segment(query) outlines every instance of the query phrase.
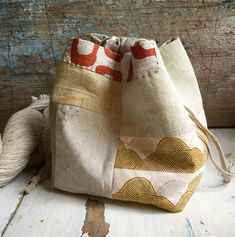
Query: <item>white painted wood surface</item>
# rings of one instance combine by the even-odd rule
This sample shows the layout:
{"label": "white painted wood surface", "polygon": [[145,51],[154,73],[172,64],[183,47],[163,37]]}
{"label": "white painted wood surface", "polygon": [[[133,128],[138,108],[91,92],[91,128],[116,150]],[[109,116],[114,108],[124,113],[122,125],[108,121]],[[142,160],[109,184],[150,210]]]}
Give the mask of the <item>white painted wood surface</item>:
{"label": "white painted wood surface", "polygon": [[[235,237],[235,179],[228,184],[223,184],[223,179],[210,162],[209,162],[199,189],[194,195],[183,212],[174,214],[169,213],[150,206],[114,201],[102,198],[92,198],[101,201],[105,203],[105,221],[110,224],[109,233],[107,236],[114,237],[165,237],[169,236],[180,237],[196,237],[200,236],[225,237]],[[66,237],[79,237],[83,233],[81,231],[86,214],[85,205],[87,199],[87,195],[76,195],[54,190],[50,186],[50,179],[40,184],[28,195],[24,196],[9,224],[9,219],[20,200],[21,195],[20,191],[28,180],[28,174],[25,172],[8,186],[0,190],[0,234],[8,222],[8,224],[2,236],[7,237],[37,237]],[[217,136],[221,143],[225,153],[231,153],[235,158],[235,129],[213,129],[212,132]],[[84,234],[84,237],[89,235]]]}
{"label": "white painted wood surface", "polygon": [[27,185],[31,178],[34,171],[32,169],[26,171],[22,173],[14,180],[9,184],[6,186],[2,188],[0,188],[0,235],[1,235],[11,218],[17,208],[23,197],[23,193],[22,191]]}

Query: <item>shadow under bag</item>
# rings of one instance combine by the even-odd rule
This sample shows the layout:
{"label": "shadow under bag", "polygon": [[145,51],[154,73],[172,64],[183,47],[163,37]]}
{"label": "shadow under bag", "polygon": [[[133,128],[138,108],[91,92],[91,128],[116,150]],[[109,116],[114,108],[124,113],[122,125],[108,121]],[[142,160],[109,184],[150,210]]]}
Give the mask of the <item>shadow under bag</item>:
{"label": "shadow under bag", "polygon": [[[68,192],[88,194],[126,201],[130,201],[153,205],[172,212],[181,212],[197,187],[205,167],[208,155],[208,137],[212,136],[208,130],[200,92],[193,68],[185,50],[179,38],[169,40],[158,48],[154,40],[120,37],[110,37],[98,34],[92,34],[92,42],[78,38],[73,38],[58,69],[50,104],[50,121],[52,145],[52,181],[54,187]],[[230,175],[222,161],[224,175]]]}

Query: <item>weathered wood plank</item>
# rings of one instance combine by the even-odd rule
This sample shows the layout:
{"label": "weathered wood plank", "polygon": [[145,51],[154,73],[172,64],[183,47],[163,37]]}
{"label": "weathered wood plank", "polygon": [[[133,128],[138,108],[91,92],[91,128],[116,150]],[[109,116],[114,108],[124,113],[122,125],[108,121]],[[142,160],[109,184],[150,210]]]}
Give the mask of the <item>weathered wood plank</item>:
{"label": "weathered wood plank", "polygon": [[[152,38],[160,44],[174,35],[179,35],[191,59],[197,75],[202,94],[208,120],[210,126],[235,126],[235,120],[235,99],[233,95],[235,90],[234,80],[235,68],[235,4],[233,0],[219,0],[173,1],[136,1],[132,0],[124,1],[97,1],[93,0],[85,1],[44,0],[24,0],[20,1],[10,0],[1,2],[1,8],[0,19],[3,26],[0,30],[0,86],[1,90],[0,111],[0,132],[10,114],[26,106],[30,100],[29,95],[49,92],[55,72],[55,62],[61,58],[69,38],[75,35],[86,36],[92,32],[106,33],[112,35],[125,35]],[[16,103],[16,95],[20,97]],[[27,93],[21,93],[24,88]]]}
{"label": "weathered wood plank", "polygon": [[4,230],[7,226],[9,222],[17,207],[21,201],[23,197],[23,191],[25,187],[26,187],[32,176],[33,172],[32,168],[31,170],[25,171],[21,174],[19,176],[6,186],[2,188],[0,188],[0,235],[1,237]]}
{"label": "weathered wood plank", "polygon": [[[0,92],[1,90],[0,97],[0,132],[2,127],[2,126],[9,117],[11,113],[12,109],[11,102],[10,104],[9,98],[11,94],[10,72],[9,67],[9,58],[8,53],[9,49],[8,42],[8,27],[0,27]],[[2,25],[6,24],[8,17],[6,4],[1,4],[2,6],[0,13],[0,21]]]}
{"label": "weathered wood plank", "polygon": [[[210,236],[231,237],[235,236],[235,230],[234,226],[235,222],[235,190],[234,188],[235,182],[234,178],[229,184],[224,184],[221,175],[219,175],[213,165],[209,162],[199,189],[193,196],[185,210],[181,213],[171,214],[150,206],[131,203],[114,201],[103,198],[92,198],[104,203],[105,211],[100,203],[94,202],[87,208],[87,196],[71,194],[54,190],[50,186],[50,181],[48,180],[37,186],[30,194],[25,197],[12,221],[11,221],[3,237],[12,237],[25,236],[38,237],[69,236],[73,237],[81,236],[82,230],[89,230],[97,235],[83,235],[93,237],[105,237],[97,232],[103,227],[108,228],[110,233],[106,236],[118,237],[123,236],[127,237],[160,236],[166,236],[173,237],[177,236],[188,237]],[[225,153],[231,153],[234,157],[235,151],[235,129],[213,129],[213,131],[221,142]],[[101,217],[101,221],[96,224],[88,221],[99,219]],[[89,228],[84,225],[85,215],[87,224],[90,224]],[[106,224],[102,220],[103,211]],[[215,152],[214,147],[212,147],[213,154]],[[90,212],[86,215],[85,211]]]}
{"label": "weathered wood plank", "polygon": [[19,236],[19,232],[21,236],[39,236],[37,237],[46,236],[54,237],[61,236],[81,236],[81,230],[85,216],[85,207],[86,197],[66,193],[58,191],[51,189],[49,180],[43,183],[43,185],[38,185],[30,194],[25,196],[14,218],[8,227],[3,237],[10,236]]}
{"label": "weathered wood plank", "polygon": [[50,88],[53,76],[55,73],[55,66],[54,59],[50,45],[50,37],[48,29],[47,18],[45,12],[44,1],[23,1],[19,2],[5,1],[7,3],[1,3],[1,7],[3,10],[0,15],[2,26],[0,29],[3,33],[0,38],[0,53],[2,53],[0,59],[0,86],[1,90],[0,111],[0,131],[1,131],[7,120],[13,113],[27,106],[31,100],[31,95],[38,95],[42,93],[49,93]]}

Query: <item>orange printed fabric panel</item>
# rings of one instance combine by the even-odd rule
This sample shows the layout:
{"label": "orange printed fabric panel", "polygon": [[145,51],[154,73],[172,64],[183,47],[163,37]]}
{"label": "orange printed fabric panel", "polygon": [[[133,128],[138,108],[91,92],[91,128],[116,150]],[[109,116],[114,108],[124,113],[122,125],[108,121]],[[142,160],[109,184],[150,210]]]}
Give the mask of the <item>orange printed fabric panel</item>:
{"label": "orange printed fabric panel", "polygon": [[[64,60],[70,63],[75,64],[116,81],[130,81],[135,78],[141,77],[145,75],[150,71],[159,71],[156,49],[156,43],[152,40],[140,40],[134,43],[129,52],[123,53],[114,52],[110,49],[96,44],[92,42],[77,38],[73,38],[71,46],[70,51],[66,52],[66,55]],[[144,67],[142,68],[138,68],[138,71],[132,71],[138,67]]]}

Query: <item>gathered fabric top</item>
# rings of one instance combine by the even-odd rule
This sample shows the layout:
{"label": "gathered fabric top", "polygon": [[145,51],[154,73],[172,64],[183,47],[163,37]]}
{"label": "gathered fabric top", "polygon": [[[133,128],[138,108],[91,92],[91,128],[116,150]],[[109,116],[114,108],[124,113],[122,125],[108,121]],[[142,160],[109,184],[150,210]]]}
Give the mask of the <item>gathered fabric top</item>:
{"label": "gathered fabric top", "polygon": [[120,81],[123,82],[144,77],[150,75],[159,71],[159,57],[158,59],[159,52],[158,48],[154,40],[149,40],[141,38],[139,39],[135,38],[108,36],[97,34],[91,34],[92,41],[88,41],[80,38],[73,38],[71,44],[64,57],[64,61],[70,63],[74,64],[95,72],[116,81]]}

